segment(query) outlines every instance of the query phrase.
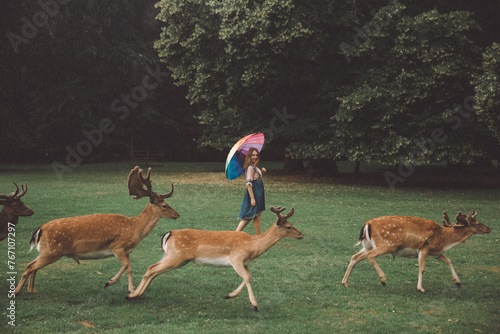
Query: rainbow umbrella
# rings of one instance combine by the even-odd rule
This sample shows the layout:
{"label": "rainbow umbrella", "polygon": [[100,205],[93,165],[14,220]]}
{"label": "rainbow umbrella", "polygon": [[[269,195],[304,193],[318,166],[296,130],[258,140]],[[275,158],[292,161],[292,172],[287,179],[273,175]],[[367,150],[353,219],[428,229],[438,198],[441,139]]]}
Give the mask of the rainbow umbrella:
{"label": "rainbow umbrella", "polygon": [[265,138],[263,133],[253,133],[242,138],[233,146],[228,155],[226,160],[225,169],[225,174],[228,180],[232,180],[237,178],[244,173],[243,167],[245,158],[247,153],[250,148],[256,148],[260,152],[264,144]]}

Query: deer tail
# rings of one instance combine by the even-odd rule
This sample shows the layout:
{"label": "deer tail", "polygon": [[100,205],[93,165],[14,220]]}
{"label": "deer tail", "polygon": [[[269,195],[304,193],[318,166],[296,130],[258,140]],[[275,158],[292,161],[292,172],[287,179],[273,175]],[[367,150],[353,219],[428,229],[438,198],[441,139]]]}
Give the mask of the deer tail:
{"label": "deer tail", "polygon": [[161,246],[166,256],[167,250],[167,242],[170,237],[172,233],[170,230],[169,232],[165,233],[161,240]]}
{"label": "deer tail", "polygon": [[362,243],[366,240],[371,241],[371,226],[370,224],[366,224],[361,228],[360,235],[358,241],[355,246],[356,246]]}
{"label": "deer tail", "polygon": [[30,248],[29,252],[31,252],[33,248],[37,247],[38,244],[41,237],[42,231],[40,227],[33,233],[31,240],[30,241]]}

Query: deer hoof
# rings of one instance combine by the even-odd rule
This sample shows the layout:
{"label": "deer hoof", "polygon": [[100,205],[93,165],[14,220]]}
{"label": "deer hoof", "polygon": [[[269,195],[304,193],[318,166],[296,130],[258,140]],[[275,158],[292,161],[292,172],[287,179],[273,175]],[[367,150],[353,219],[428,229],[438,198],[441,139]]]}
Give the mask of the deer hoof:
{"label": "deer hoof", "polygon": [[385,281],[381,281],[381,284],[384,286],[386,286],[386,282]]}
{"label": "deer hoof", "polygon": [[107,281],[104,287],[105,288],[109,287],[111,284],[108,282]]}
{"label": "deer hoof", "polygon": [[258,307],[257,306],[253,306],[255,312],[258,312]]}
{"label": "deer hoof", "polygon": [[455,282],[455,285],[459,288],[461,288],[461,283],[459,282]]}

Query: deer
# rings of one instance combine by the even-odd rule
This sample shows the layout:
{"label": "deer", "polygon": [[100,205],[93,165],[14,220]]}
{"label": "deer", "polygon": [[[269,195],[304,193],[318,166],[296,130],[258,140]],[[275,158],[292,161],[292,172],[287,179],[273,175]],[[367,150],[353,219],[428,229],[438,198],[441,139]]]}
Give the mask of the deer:
{"label": "deer", "polygon": [[122,266],[118,273],[105,283],[105,288],[117,282],[121,275],[126,271],[128,279],[128,289],[133,292],[132,270],[129,255],[157,224],[160,218],[175,219],[179,218],[179,214],[164,201],[173,195],[174,188],[172,183],[170,192],[162,195],[152,191],[152,186],[150,177],[151,169],[150,167],[145,179],[142,170],[137,165],[130,173],[128,177],[128,185],[129,193],[134,200],[149,196],[150,201],[141,214],[135,217],[128,217],[117,214],[94,214],[53,220],[41,226],[34,232],[30,242],[30,252],[35,246],[39,252],[39,256],[27,265],[13,294],[18,295],[29,276],[28,292],[37,292],[34,288],[35,275],[39,269],[55,262],[63,256],[71,258],[80,264],[79,260],[96,259],[101,259],[114,256],[121,262]]}
{"label": "deer", "polygon": [[464,242],[472,235],[490,233],[490,228],[477,221],[477,212],[473,210],[472,214],[468,215],[458,212],[456,216],[456,223],[451,224],[447,213],[443,212],[444,219],[441,226],[434,221],[417,217],[397,216],[385,216],[372,219],[366,222],[362,227],[357,245],[362,244],[363,248],[352,257],[342,281],[343,286],[348,287],[347,281],[354,266],[362,260],[367,259],[377,272],[380,278],[382,285],[386,286],[386,276],[377,263],[375,257],[386,254],[401,257],[418,258],[419,272],[418,277],[417,290],[424,294],[425,290],[422,286],[422,279],[427,256],[436,258],[449,266],[455,285],[461,288],[461,282],[449,258],[442,253]]}
{"label": "deer", "polygon": [[28,184],[29,183],[25,182],[25,187],[21,185],[22,189],[19,193],[19,186],[15,182],[13,183],[16,187],[16,191],[8,195],[0,195],[0,203],[3,207],[0,213],[0,242],[7,238],[9,232],[13,231],[15,226],[18,222],[20,216],[32,216],[35,212],[27,206],[21,201],[21,197],[25,195],[28,189]]}
{"label": "deer", "polygon": [[216,267],[232,267],[243,280],[237,289],[226,295],[226,299],[238,296],[245,286],[248,291],[250,302],[256,313],[259,309],[250,282],[251,275],[248,265],[283,238],[290,238],[301,239],[305,236],[287,221],[294,213],[293,207],[287,215],[280,214],[286,209],[281,207],[269,207],[277,216],[276,222],[263,234],[253,235],[240,231],[211,231],[190,229],[174,230],[166,233],[161,240],[161,246],[164,252],[164,258],[157,263],[149,266],[136,290],[128,295],[126,299],[130,299],[142,296],[154,278],[161,274],[181,267],[190,262],[202,265]]}

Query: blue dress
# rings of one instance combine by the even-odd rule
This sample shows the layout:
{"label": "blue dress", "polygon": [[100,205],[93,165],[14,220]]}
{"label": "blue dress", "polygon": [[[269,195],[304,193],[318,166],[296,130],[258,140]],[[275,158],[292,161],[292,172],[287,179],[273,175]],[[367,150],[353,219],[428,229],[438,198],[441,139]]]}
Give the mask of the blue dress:
{"label": "blue dress", "polygon": [[265,202],[264,187],[261,174],[259,170],[255,169],[255,171],[261,176],[256,180],[251,180],[252,188],[256,204],[256,206],[251,206],[251,198],[247,188],[239,213],[239,219],[252,219],[256,217],[259,213],[265,210]]}

